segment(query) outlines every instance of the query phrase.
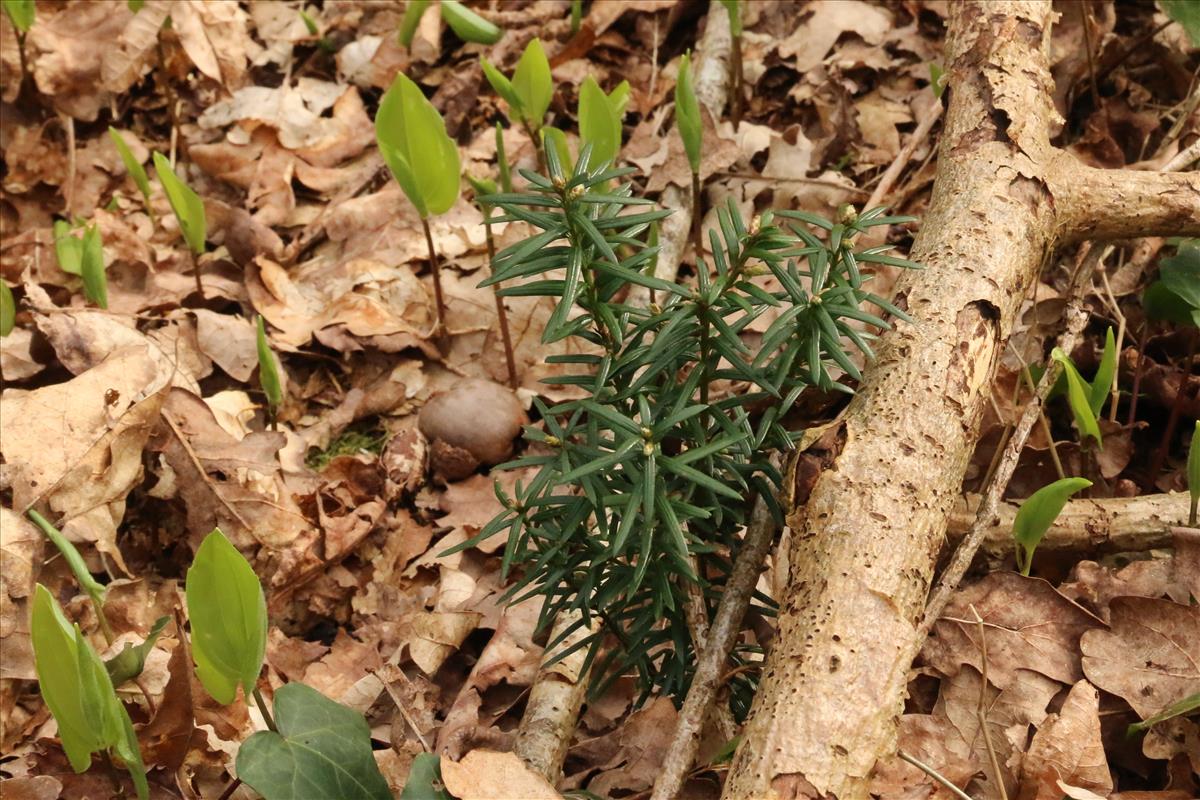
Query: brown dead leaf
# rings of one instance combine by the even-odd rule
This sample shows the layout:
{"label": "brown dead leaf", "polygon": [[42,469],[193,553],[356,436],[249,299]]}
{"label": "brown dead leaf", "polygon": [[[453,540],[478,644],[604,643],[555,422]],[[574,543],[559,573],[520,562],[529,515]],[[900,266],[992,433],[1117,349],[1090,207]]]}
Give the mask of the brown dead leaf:
{"label": "brown dead leaf", "polygon": [[1098,692],[1084,679],[1073,686],[1059,713],[1050,715],[1037,730],[1023,761],[1019,800],[1060,800],[1062,794],[1061,783],[1090,790],[1106,795],[1112,791],[1113,784],[1101,738]]}
{"label": "brown dead leaf", "polygon": [[232,89],[240,87],[246,72],[248,56],[261,48],[249,37],[248,28],[249,17],[238,4],[201,2],[197,0],[175,0],[171,7],[172,27],[178,34],[181,45],[198,70],[207,77]]}
{"label": "brown dead leaf", "polygon": [[0,506],[0,551],[3,568],[0,572],[0,648],[5,656],[0,661],[0,681],[31,680],[35,678],[29,628],[29,602],[43,557],[44,537],[32,523],[5,507]]}
{"label": "brown dead leaf", "polygon": [[162,701],[156,709],[154,717],[139,734],[146,763],[157,764],[171,771],[178,769],[184,761],[189,751],[195,727],[192,686],[192,660],[186,636],[181,636],[176,616],[176,631],[177,643],[172,651],[167,667],[169,679],[163,693]]}
{"label": "brown dead leaf", "polygon": [[878,45],[893,28],[892,14],[887,9],[857,0],[819,0],[807,6],[815,13],[778,44],[778,54],[785,59],[794,59],[793,66],[799,73],[804,73],[821,63],[839,38],[847,32],[857,35],[869,44]]}
{"label": "brown dead leaf", "polygon": [[248,382],[257,366],[256,332],[253,324],[243,316],[237,315],[219,314],[207,309],[197,309],[192,312],[196,320],[197,343],[200,349],[230,376],[241,382]]}
{"label": "brown dead leaf", "polygon": [[578,756],[591,763],[601,763],[600,774],[587,783],[587,790],[609,798],[615,791],[638,792],[651,788],[660,771],[671,738],[663,732],[675,730],[678,714],[671,700],[665,697],[658,697],[628,717],[624,724],[610,734],[583,742],[570,749],[570,756]]}
{"label": "brown dead leaf", "polygon": [[459,800],[509,800],[516,797],[525,800],[559,800],[560,796],[551,784],[530,769],[516,754],[482,750],[471,751],[459,761],[443,759],[441,763],[442,777],[448,791]]}
{"label": "brown dead leaf", "polygon": [[1200,691],[1200,607],[1183,605],[1166,600],[1138,597],[1118,597],[1111,602],[1112,630],[1090,630],[1084,634],[1080,644],[1083,656],[1083,669],[1089,680],[1103,690],[1124,698],[1143,719],[1161,711],[1172,703]]}
{"label": "brown dead leaf", "polygon": [[408,634],[405,640],[409,646],[409,654],[415,664],[428,676],[432,676],[449,656],[456,651],[469,634],[477,627],[482,615],[475,612],[419,612],[408,618]]}
{"label": "brown dead leaf", "polygon": [[977,626],[968,607],[973,604],[984,620],[989,664],[989,681],[1002,688],[1012,687],[1018,670],[1032,670],[1064,683],[1073,684],[1083,677],[1079,661],[1079,637],[1084,631],[1103,626],[1101,621],[1060,594],[1046,581],[998,571],[958,592],[936,625],[923,650],[924,660],[946,675],[954,676],[965,663],[979,670],[981,665]]}
{"label": "brown dead leaf", "polygon": [[23,777],[0,780],[0,795],[9,800],[59,800],[63,787],[62,783],[53,777],[45,775],[30,777]]}
{"label": "brown dead leaf", "polygon": [[116,41],[133,16],[125,4],[93,3],[76,3],[63,8],[54,15],[39,13],[37,21],[28,34],[26,45],[30,71],[39,91],[50,97],[57,108],[75,118],[90,122],[96,119],[100,110],[108,106],[110,94],[98,88],[105,48],[96,46],[97,42]]}

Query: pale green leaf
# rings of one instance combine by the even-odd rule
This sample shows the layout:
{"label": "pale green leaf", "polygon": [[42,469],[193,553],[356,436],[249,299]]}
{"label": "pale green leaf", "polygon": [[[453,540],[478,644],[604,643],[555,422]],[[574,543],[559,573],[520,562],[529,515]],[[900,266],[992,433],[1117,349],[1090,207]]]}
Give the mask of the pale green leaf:
{"label": "pale green leaf", "polygon": [[676,122],[692,172],[699,173],[700,167],[702,135],[702,124],[701,113],[692,84],[690,53],[685,53],[681,60],[675,90],[675,106]]}
{"label": "pale green leaf", "polygon": [[186,576],[186,598],[192,636],[192,650],[201,682],[212,697],[225,706],[236,698],[238,685],[248,697],[255,687],[265,653],[268,620],[265,599],[260,582],[250,565],[217,528],[203,541]]}
{"label": "pale green leaf", "polygon": [[154,152],[153,157],[156,173],[163,187],[186,242],[194,254],[199,255],[205,252],[206,226],[206,217],[203,202],[195,192],[176,175],[169,162],[161,153]]}
{"label": "pale green leaf", "polygon": [[441,116],[413,81],[401,72],[395,79],[381,101],[375,121],[377,142],[390,170],[422,218],[443,213],[450,209],[457,200],[460,186],[460,164],[457,146],[447,133]]}
{"label": "pale green leaf", "polygon": [[56,220],[53,225],[53,230],[56,258],[60,267],[64,272],[78,276],[82,275],[82,254],[83,244],[82,240],[74,235],[70,223],[64,220]]}
{"label": "pale green leaf", "polygon": [[1198,524],[1197,516],[1198,508],[1200,508],[1200,419],[1196,423],[1190,443],[1187,465],[1187,477],[1191,503],[1189,519],[1189,525],[1194,527]]}
{"label": "pale green leaf", "polygon": [[274,717],[278,731],[259,731],[242,744],[237,757],[237,776],[268,800],[310,800],[314,798],[336,798],[340,800],[390,800],[393,796],[373,757],[368,726],[361,714],[327,698],[315,690],[301,683],[289,683],[275,692]]}
{"label": "pale green leaf", "polygon": [[1185,240],[1179,247],[1176,255],[1162,260],[1160,268],[1160,279],[1163,284],[1186,303],[1191,309],[1200,309],[1200,240]]}
{"label": "pale green leaf", "polygon": [[104,262],[103,245],[99,230],[96,225],[90,225],[85,231],[82,242],[81,274],[85,297],[91,302],[103,309],[107,309],[107,281]]}
{"label": "pale green leaf", "polygon": [[563,165],[565,171],[570,171],[573,162],[565,132],[553,126],[544,126],[541,130],[543,141],[543,146],[546,150],[553,149],[559,163]]}
{"label": "pale green leaf", "polygon": [[1183,27],[1194,46],[1200,47],[1200,4],[1194,0],[1159,0],[1160,5],[1165,13],[1173,20],[1179,23]]}
{"label": "pale green leaf", "polygon": [[28,32],[34,23],[36,16],[35,0],[3,0],[3,8],[17,30],[23,34]]}
{"label": "pale green leaf", "polygon": [[540,128],[550,104],[553,93],[553,86],[550,66],[539,38],[534,37],[527,45],[517,66],[512,79],[512,86],[521,103],[523,117],[534,131]]}
{"label": "pale green leaf", "polygon": [[422,15],[430,4],[430,0],[408,0],[405,7],[405,11],[399,27],[398,36],[400,44],[407,48],[411,47],[412,40]]}
{"label": "pale green leaf", "polygon": [[108,130],[111,139],[128,173],[143,196],[147,209],[149,209],[151,194],[151,189],[146,171],[142,163],[137,160],[117,129],[110,126]]}
{"label": "pale green leaf", "polygon": [[1069,358],[1062,350],[1056,347],[1052,352],[1052,357],[1061,364],[1067,379],[1067,393],[1069,405],[1072,411],[1081,441],[1090,436],[1102,445],[1102,437],[1095,414],[1092,412],[1089,397],[1089,391],[1086,383]]}
{"label": "pale green leaf", "polygon": [[282,402],[282,387],[277,362],[268,340],[263,317],[259,314],[256,318],[256,345],[258,361],[260,385],[263,390],[273,414],[278,409]]}
{"label": "pale green leaf", "polygon": [[7,283],[0,279],[0,337],[8,335],[14,329],[16,309],[14,296]]}
{"label": "pale green leaf", "polygon": [[1111,391],[1116,369],[1116,360],[1117,356],[1115,340],[1113,329],[1109,327],[1107,331],[1105,345],[1097,371],[1090,386],[1089,397],[1089,402],[1093,416],[1098,417],[1105,402]]}
{"label": "pale green leaf", "polygon": [[591,145],[591,152],[588,162],[588,168],[593,170],[604,164],[611,163],[616,156],[620,146],[621,132],[620,120],[609,99],[593,77],[589,75],[581,84],[579,92],[579,130],[582,143]]}
{"label": "pale green leaf", "polygon": [[525,117],[524,103],[510,80],[486,58],[480,58],[480,64],[485,76],[495,92],[504,100],[508,107],[508,112],[510,119],[519,119]]}
{"label": "pale green leaf", "polygon": [[441,778],[439,757],[428,753],[421,753],[415,757],[410,768],[406,782],[400,796],[400,800],[454,800],[445,788]]}
{"label": "pale green leaf", "polygon": [[494,44],[500,39],[502,32],[499,27],[472,11],[457,0],[441,0],[440,7],[442,18],[458,37],[467,42],[483,44]]}
{"label": "pale green leaf", "polygon": [[1013,535],[1017,548],[1017,564],[1023,575],[1029,574],[1034,551],[1061,511],[1069,498],[1077,492],[1092,485],[1091,481],[1083,478],[1073,477],[1061,479],[1040,489],[1023,502],[1017,513],[1013,525]]}

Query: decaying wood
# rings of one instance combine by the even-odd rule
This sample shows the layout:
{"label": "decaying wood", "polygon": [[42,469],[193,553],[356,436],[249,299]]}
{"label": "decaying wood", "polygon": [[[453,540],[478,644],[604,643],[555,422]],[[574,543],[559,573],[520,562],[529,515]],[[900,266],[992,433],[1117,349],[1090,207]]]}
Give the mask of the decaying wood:
{"label": "decaying wood", "polygon": [[[513,751],[533,769],[554,785],[561,777],[562,766],[587,688],[587,676],[583,671],[587,648],[581,648],[555,663],[541,668],[531,688],[525,712],[522,717]],[[579,642],[591,632],[585,627],[579,627],[546,654],[547,659]],[[572,614],[560,615],[552,629],[549,641],[554,643],[578,617]]]}
{"label": "decaying wood", "polygon": [[1052,10],[1048,0],[953,3],[946,49],[950,93],[932,202],[910,256],[926,269],[907,273],[898,284],[898,301],[915,320],[886,335],[842,423],[845,442],[832,467],[819,478],[806,506],[792,510],[789,590],[781,600],[778,633],[724,790],[725,798],[866,798],[866,782],[878,757],[896,750],[895,720],[902,709],[909,671],[919,640],[917,632],[937,556],[978,432],[990,380],[1019,308],[1042,266],[1059,245],[1093,236],[1129,236],[1132,214],[1139,235],[1194,235],[1200,231],[1200,176],[1090,170],[1049,145],[1049,129],[1055,119],[1047,57]]}
{"label": "decaying wood", "polygon": [[[1091,554],[1140,551],[1171,545],[1170,527],[1186,523],[1188,510],[1188,495],[1182,492],[1124,498],[1076,499],[1069,502],[1038,547],[1039,551],[1077,551]],[[1019,503],[1002,503],[999,508],[999,520],[987,529],[982,549],[991,557],[1000,558],[1011,556],[1013,551],[1012,526]],[[953,540],[964,536],[975,520],[979,499],[977,495],[968,501],[959,501],[949,519],[948,537]]]}

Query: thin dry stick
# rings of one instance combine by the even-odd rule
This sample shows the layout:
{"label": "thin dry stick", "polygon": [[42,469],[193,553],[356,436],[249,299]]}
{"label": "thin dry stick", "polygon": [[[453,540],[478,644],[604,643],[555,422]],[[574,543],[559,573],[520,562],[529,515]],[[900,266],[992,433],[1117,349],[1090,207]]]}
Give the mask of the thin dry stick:
{"label": "thin dry stick", "polygon": [[431,266],[434,288],[436,311],[436,320],[434,334],[434,339],[443,343],[446,331],[445,324],[446,313],[440,271],[440,260],[433,243],[431,232],[427,219],[423,217],[422,222],[423,230],[427,244]]}
{"label": "thin dry stick", "polygon": [[66,205],[65,214],[69,220],[73,215],[73,206],[77,169],[76,136],[74,118],[63,112],[62,116],[67,138],[68,160],[68,172],[66,182],[66,188],[64,200]]}
{"label": "thin dry stick", "polygon": [[980,638],[979,647],[981,655],[981,672],[979,697],[977,707],[977,717],[983,739],[1001,800],[1008,800],[1007,792],[1000,769],[996,753],[988,730],[987,707],[988,663],[984,621],[972,603],[969,608],[978,626]]}
{"label": "thin dry stick", "polygon": [[897,754],[900,759],[910,764],[923,772],[951,792],[961,800],[975,800],[933,768],[903,750],[898,750]]}
{"label": "thin dry stick", "polygon": [[[917,633],[918,639],[923,640],[942,613],[986,537],[988,529],[994,524],[1002,497],[1009,484],[1034,423],[1038,418],[1046,398],[1057,379],[1061,366],[1056,360],[1050,359],[1034,394],[1027,403],[998,468],[983,495],[974,523],[955,551],[928,603]],[[1057,340],[1057,346],[1067,353],[1071,352],[1088,319],[1088,314],[1083,305],[1083,287],[1088,286],[1103,253],[1103,248],[1090,247],[1081,263],[1072,284],[1071,299],[1066,312],[1066,327]]]}
{"label": "thin dry stick", "polygon": [[760,569],[774,539],[777,527],[764,499],[759,497],[755,502],[743,544],[723,593],[705,646],[699,657],[690,688],[680,713],[675,734],[654,787],[652,800],[670,800],[678,794],[694,761],[704,720],[720,684],[724,666],[746,613]]}
{"label": "thin dry stick", "polygon": [[869,209],[878,206],[890,192],[893,186],[911,159],[913,154],[919,145],[926,140],[937,121],[942,117],[943,104],[936,98],[932,107],[925,118],[921,120],[892,163],[885,171],[863,207]]}
{"label": "thin dry stick", "polygon": [[[514,353],[508,321],[506,309],[499,293],[501,286],[498,284],[493,286],[493,292],[508,371],[510,388],[515,391],[519,385]],[[495,244],[491,226],[489,222],[491,211],[490,207],[486,207],[484,213],[484,222],[489,268],[494,274]]]}

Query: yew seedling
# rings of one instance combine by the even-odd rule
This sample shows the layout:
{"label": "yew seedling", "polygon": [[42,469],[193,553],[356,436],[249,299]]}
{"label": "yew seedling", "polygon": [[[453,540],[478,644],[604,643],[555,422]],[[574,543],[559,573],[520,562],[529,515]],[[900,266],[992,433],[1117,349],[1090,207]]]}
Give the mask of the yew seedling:
{"label": "yew seedling", "polygon": [[1064,507],[1068,499],[1077,492],[1092,485],[1092,481],[1077,477],[1061,479],[1038,490],[1025,501],[1018,510],[1013,525],[1013,535],[1016,548],[1016,564],[1022,575],[1029,576],[1034,551]]}
{"label": "yew seedling", "polygon": [[440,272],[440,264],[428,222],[429,216],[445,213],[458,199],[460,187],[460,163],[458,149],[453,139],[447,134],[442,117],[413,81],[402,73],[397,75],[382,99],[375,120],[375,128],[378,145],[391,172],[420,216],[429,254],[433,278],[437,318],[435,337],[442,340],[445,334],[445,305]]}

